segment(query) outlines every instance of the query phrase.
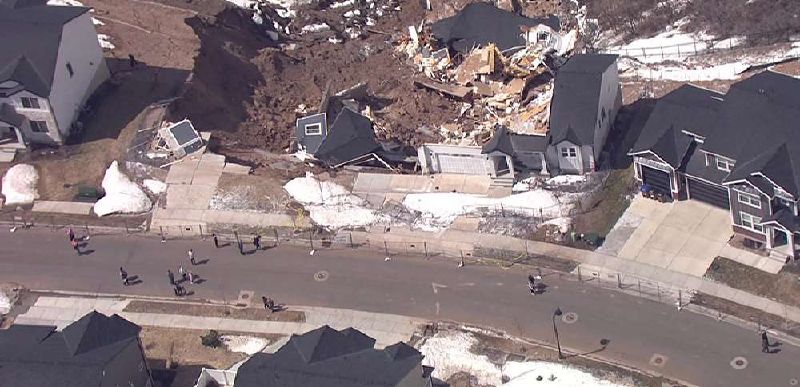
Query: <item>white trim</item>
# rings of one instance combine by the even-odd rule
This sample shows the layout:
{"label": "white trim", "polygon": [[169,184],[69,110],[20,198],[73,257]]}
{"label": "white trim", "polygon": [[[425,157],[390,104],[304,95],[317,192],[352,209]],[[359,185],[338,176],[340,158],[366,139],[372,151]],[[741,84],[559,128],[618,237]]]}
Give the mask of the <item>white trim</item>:
{"label": "white trim", "polygon": [[[316,122],[318,123],[313,123],[305,124],[304,127],[304,134],[307,136],[319,136],[323,135],[323,130],[322,123]],[[308,132],[310,127],[314,128],[315,126],[316,128],[317,129],[312,132]]]}
{"label": "white trim", "polygon": [[[739,216],[740,224],[737,226],[756,232],[766,235],[764,229],[763,225],[761,223],[761,218],[748,213],[747,212],[739,211]],[[748,226],[744,224],[745,222],[744,218],[745,216],[750,218],[749,221],[752,226]],[[755,229],[756,225],[757,226],[761,227],[761,230]]]}
{"label": "white trim", "polygon": [[715,186],[721,188],[728,188],[725,183],[720,184],[718,183],[712,182],[703,178],[702,178],[687,174],[684,174],[686,177],[692,179],[704,182]]}
{"label": "white trim", "polygon": [[[737,200],[738,202],[749,206],[755,208],[760,209],[762,208],[761,203],[761,197],[757,195],[744,192],[734,189],[735,192],[737,192]],[[742,201],[742,198],[746,198],[747,200]],[[755,197],[755,202],[751,201]]]}
{"label": "white trim", "polygon": [[[791,197],[792,200],[794,200],[794,195],[791,194],[787,191],[781,185],[777,184],[772,180],[768,177],[759,171],[753,173],[750,175],[754,175],[759,176],[770,182],[775,187],[777,187]],[[774,190],[776,191],[776,195],[774,196],[777,196],[778,190]]]}
{"label": "white trim", "polygon": [[[731,172],[731,170],[735,167],[735,163],[730,162],[725,158],[720,156],[716,156],[715,159],[716,168],[721,171],[727,172]],[[725,166],[724,168],[719,164],[723,163]]]}

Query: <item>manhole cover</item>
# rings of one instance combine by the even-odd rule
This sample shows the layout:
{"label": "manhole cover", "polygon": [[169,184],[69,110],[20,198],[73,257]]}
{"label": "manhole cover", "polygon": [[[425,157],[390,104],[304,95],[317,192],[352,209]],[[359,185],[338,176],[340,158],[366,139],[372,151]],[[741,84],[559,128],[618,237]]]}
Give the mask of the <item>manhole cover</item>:
{"label": "manhole cover", "polygon": [[654,354],[651,358],[649,363],[654,366],[661,367],[667,362],[667,357],[663,355],[659,354]]}
{"label": "manhole cover", "polygon": [[320,282],[324,281],[328,279],[329,273],[326,271],[320,271],[314,274],[314,280]]}
{"label": "manhole cover", "polygon": [[794,386],[798,385],[798,380],[793,378],[789,380],[789,385]]}
{"label": "manhole cover", "polygon": [[569,313],[565,313],[562,317],[562,321],[565,323],[570,324],[574,323],[578,321],[578,317],[577,313],[573,312],[567,312]]}
{"label": "manhole cover", "polygon": [[735,357],[730,363],[731,367],[737,370],[741,370],[746,368],[748,364],[747,359],[743,357]]}

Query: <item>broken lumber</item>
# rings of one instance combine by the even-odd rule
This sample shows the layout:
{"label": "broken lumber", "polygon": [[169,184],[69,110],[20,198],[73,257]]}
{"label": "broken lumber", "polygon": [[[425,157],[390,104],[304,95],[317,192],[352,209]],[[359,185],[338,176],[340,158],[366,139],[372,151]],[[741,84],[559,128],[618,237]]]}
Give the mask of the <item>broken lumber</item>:
{"label": "broken lumber", "polygon": [[422,87],[436,91],[459,99],[467,99],[472,92],[471,88],[455,85],[450,85],[426,79],[417,79],[413,81],[415,86]]}

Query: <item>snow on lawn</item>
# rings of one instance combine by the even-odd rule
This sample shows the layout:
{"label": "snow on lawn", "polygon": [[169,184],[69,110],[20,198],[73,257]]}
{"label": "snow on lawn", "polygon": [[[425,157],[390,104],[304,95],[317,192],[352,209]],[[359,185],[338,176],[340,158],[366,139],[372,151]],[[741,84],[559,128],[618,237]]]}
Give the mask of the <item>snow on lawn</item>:
{"label": "snow on lawn", "polygon": [[550,178],[545,182],[549,185],[569,185],[586,182],[587,178],[586,175],[568,175],[564,174],[566,175],[561,175]]}
{"label": "snow on lawn", "polygon": [[542,223],[542,225],[553,225],[558,227],[560,232],[563,234],[568,232],[572,224],[572,219],[568,217],[561,217],[552,219]]}
{"label": "snow on lawn", "polygon": [[268,343],[267,339],[258,337],[242,336],[233,336],[225,335],[221,337],[222,344],[230,351],[235,352],[244,353],[248,355],[252,355],[259,352],[265,348]]}
{"label": "snow on lawn", "polygon": [[113,161],[106,172],[101,185],[105,191],[106,195],[96,202],[94,206],[94,212],[99,216],[103,216],[116,213],[141,213],[150,210],[152,204],[149,198],[138,185],[133,182],[119,170],[117,161]]}
{"label": "snow on lawn", "polygon": [[456,217],[485,208],[492,210],[500,210],[514,212],[522,215],[539,216],[550,218],[559,217],[567,214],[572,205],[568,203],[562,203],[552,192],[541,189],[537,189],[500,198],[490,198],[476,195],[460,193],[428,193],[410,194],[406,196],[403,202],[404,206],[411,210],[421,212],[421,217],[417,222],[416,226],[431,231],[448,226]]}
{"label": "snow on lawn", "polygon": [[167,187],[166,183],[153,179],[146,179],[141,183],[146,189],[152,193],[157,195],[162,193],[166,191]]}
{"label": "snow on lawn", "polygon": [[[443,331],[426,340],[419,350],[424,356],[422,364],[434,367],[433,376],[442,380],[446,380],[458,372],[465,372],[475,377],[479,385],[486,385],[510,387],[544,386],[556,387],[589,386],[621,387],[620,385],[596,378],[589,373],[560,364],[540,361],[522,362],[508,362],[501,368],[495,365],[484,355],[478,355],[469,350],[479,342],[472,334],[463,332]],[[503,385],[503,375],[510,380]]]}
{"label": "snow on lawn", "polygon": [[[80,7],[84,6],[82,2],[75,0],[48,0],[46,5],[57,6],[76,6]],[[107,36],[104,35],[107,42],[103,42],[98,35],[98,42],[100,43],[101,47],[106,48],[104,44],[110,45],[112,47],[108,49],[114,49],[113,44],[110,43]],[[91,20],[94,25],[101,26],[106,24],[96,18],[92,17]],[[90,12],[94,12],[94,9],[90,9]]]}
{"label": "snow on lawn", "polygon": [[36,187],[38,177],[38,173],[32,165],[24,164],[17,164],[10,168],[6,173],[2,179],[2,193],[5,197],[5,205],[31,204],[39,196]]}
{"label": "snow on lawn", "polygon": [[293,199],[301,203],[310,212],[310,216],[313,222],[324,227],[337,228],[352,226],[363,226],[371,224],[378,219],[375,211],[364,207],[364,200],[352,194],[344,187],[338,184],[327,181],[320,182],[310,172],[304,177],[296,178],[285,184],[284,188]]}

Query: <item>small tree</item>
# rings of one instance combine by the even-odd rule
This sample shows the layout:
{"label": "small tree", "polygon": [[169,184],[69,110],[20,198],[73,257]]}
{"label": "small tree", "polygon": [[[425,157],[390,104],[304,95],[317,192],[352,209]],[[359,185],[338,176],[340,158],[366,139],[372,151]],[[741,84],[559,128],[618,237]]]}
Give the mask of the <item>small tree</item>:
{"label": "small tree", "polygon": [[220,335],[218,331],[214,330],[210,330],[207,334],[201,336],[202,345],[213,348],[217,348],[222,344]]}

